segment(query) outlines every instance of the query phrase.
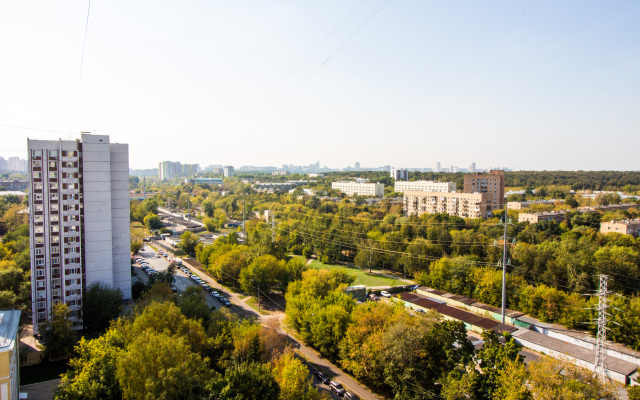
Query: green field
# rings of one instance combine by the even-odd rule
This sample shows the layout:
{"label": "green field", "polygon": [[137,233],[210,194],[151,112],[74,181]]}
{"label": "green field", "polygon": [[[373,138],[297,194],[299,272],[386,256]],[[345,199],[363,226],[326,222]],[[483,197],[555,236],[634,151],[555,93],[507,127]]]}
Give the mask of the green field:
{"label": "green field", "polygon": [[[312,268],[325,269],[340,269],[357,278],[352,285],[365,285],[369,287],[378,286],[392,286],[405,284],[402,280],[398,280],[380,276],[376,274],[371,274],[366,270],[339,265],[326,264],[316,260],[313,260],[310,265]],[[304,262],[308,261],[302,256],[291,256],[300,259]]]}

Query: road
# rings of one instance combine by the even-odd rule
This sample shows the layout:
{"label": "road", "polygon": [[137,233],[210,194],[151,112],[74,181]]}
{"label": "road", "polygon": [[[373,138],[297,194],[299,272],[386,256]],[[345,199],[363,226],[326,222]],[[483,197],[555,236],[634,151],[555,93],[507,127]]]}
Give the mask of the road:
{"label": "road", "polygon": [[[321,392],[329,394],[335,400],[342,399],[329,391],[329,386],[319,382],[313,375],[316,369],[326,373],[333,379],[339,380],[347,389],[365,400],[379,400],[379,398],[345,374],[337,367],[322,358],[313,350],[283,330],[280,330],[282,334],[286,335],[295,348],[308,360],[306,364],[309,369],[310,376],[313,382],[313,386]],[[235,312],[246,317],[252,317],[260,320],[264,323],[271,318],[283,319],[285,313],[278,313],[267,316],[262,315],[245,303],[241,297],[234,293],[227,292],[213,279],[196,270],[189,269],[212,287],[231,301],[232,305],[231,309]],[[139,255],[143,256],[149,263],[151,267],[159,271],[165,271],[170,264],[165,257],[157,258],[157,252],[145,243],[144,247],[140,250]],[[182,292],[189,286],[195,286],[199,284],[187,277],[185,273],[178,269],[175,276],[175,285],[178,291]],[[209,293],[206,296],[208,305],[213,306],[217,309],[223,305]],[[148,278],[145,272],[136,264],[133,269],[141,280],[146,283]]]}

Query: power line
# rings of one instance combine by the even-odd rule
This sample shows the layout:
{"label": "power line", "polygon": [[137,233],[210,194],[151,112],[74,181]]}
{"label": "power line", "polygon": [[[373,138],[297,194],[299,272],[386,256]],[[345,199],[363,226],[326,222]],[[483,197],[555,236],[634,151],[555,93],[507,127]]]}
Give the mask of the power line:
{"label": "power line", "polygon": [[91,0],[89,0],[86,19],[84,36],[81,56],[80,71],[79,69],[78,83],[76,96],[76,100],[74,108],[73,120],[72,129],[75,125],[75,122],[80,93],[81,81],[83,70],[84,59],[86,44],[87,35],[89,22],[90,12]]}

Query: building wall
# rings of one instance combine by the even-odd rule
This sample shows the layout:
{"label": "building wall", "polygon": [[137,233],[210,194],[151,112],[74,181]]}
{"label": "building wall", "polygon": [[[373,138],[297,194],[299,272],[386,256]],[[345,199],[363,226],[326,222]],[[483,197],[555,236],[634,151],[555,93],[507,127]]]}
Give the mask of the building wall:
{"label": "building wall", "polygon": [[380,197],[384,196],[384,184],[380,183],[372,183],[350,182],[332,182],[332,189],[339,190],[343,192],[349,196],[357,195],[366,196],[376,196]]}
{"label": "building wall", "polygon": [[466,174],[464,177],[464,193],[483,193],[487,194],[487,209],[490,216],[493,210],[504,208],[504,198],[505,172],[502,170],[492,170],[487,174],[476,173],[472,174]]}
{"label": "building wall", "polygon": [[19,399],[19,349],[18,328],[20,316],[20,311],[1,311],[0,324],[0,399],[5,400]]}
{"label": "building wall", "polygon": [[111,186],[112,240],[113,278],[113,287],[121,290],[123,294],[123,299],[131,299],[131,280],[130,247],[129,243],[130,233],[130,211],[128,193],[129,179],[129,155],[128,144],[110,144],[110,156],[111,160],[110,167]]}
{"label": "building wall", "polygon": [[606,221],[601,223],[600,231],[604,234],[612,232],[615,232],[636,237],[640,236],[639,235],[640,225],[640,220],[632,220],[628,221]]}
{"label": "building wall", "polygon": [[405,191],[403,199],[404,203],[404,210],[407,215],[414,215],[442,213],[458,216],[464,218],[487,218],[487,194],[452,193],[432,192],[410,191]]}
{"label": "building wall", "polygon": [[435,192],[456,192],[456,183],[452,182],[423,181],[413,181],[411,182],[405,181],[401,182],[396,182],[394,188],[394,192],[414,191]]}

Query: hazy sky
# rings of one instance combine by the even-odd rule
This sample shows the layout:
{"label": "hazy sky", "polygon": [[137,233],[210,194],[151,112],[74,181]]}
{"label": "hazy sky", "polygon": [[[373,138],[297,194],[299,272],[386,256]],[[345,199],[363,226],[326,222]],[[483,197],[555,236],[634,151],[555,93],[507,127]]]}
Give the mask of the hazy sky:
{"label": "hazy sky", "polygon": [[162,159],[187,163],[245,165],[320,164],[338,168],[359,161],[362,166],[433,167],[438,160],[444,165],[514,166],[518,169],[584,169],[639,170],[637,151],[640,144],[640,1],[408,1],[404,0],[240,1],[152,1],[92,0],[82,69],[80,73],[88,0],[42,1],[0,1],[0,155],[26,157],[26,138],[55,139],[84,131],[110,135],[112,141],[129,143],[131,168],[152,168]]}

